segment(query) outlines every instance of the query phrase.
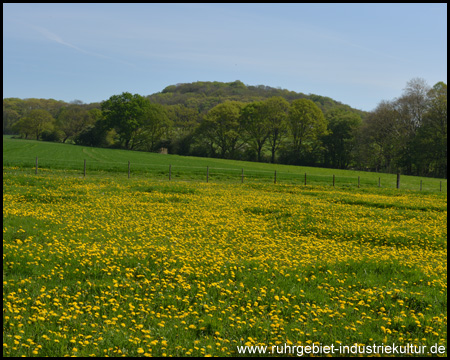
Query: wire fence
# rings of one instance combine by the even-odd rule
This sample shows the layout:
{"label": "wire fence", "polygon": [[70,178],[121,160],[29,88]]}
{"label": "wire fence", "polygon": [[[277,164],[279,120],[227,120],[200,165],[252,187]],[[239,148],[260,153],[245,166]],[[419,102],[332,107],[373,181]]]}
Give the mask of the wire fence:
{"label": "wire fence", "polygon": [[429,178],[403,177],[409,179],[403,184],[399,174],[380,174],[372,173],[368,176],[352,176],[331,174],[334,170],[330,169],[328,174],[301,173],[292,171],[266,170],[246,168],[197,166],[180,165],[117,161],[115,162],[99,160],[63,160],[44,158],[38,158],[32,159],[24,157],[16,157],[12,159],[3,158],[4,171],[8,167],[38,175],[40,172],[63,171],[68,175],[89,176],[107,173],[127,174],[128,178],[135,177],[150,177],[170,181],[175,180],[194,181],[217,182],[221,181],[247,183],[264,183],[306,185],[326,185],[336,187],[368,187],[391,188],[440,192],[447,192],[447,180]]}

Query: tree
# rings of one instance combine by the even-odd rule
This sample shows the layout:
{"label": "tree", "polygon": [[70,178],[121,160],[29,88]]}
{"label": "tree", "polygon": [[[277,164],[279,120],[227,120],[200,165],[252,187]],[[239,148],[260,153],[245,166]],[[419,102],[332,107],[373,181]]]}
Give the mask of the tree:
{"label": "tree", "polygon": [[29,138],[27,137],[33,133],[33,129],[30,122],[25,118],[21,118],[12,125],[11,129],[13,133],[18,134],[19,134],[21,138],[27,139]]}
{"label": "tree", "polygon": [[323,142],[326,149],[325,156],[325,165],[343,169],[349,165],[351,161],[351,156],[355,143],[356,130],[361,126],[361,117],[357,114],[343,107],[336,107],[329,111],[325,114],[328,124],[329,133],[323,137]]}
{"label": "tree", "polygon": [[101,107],[107,126],[115,129],[118,135],[121,146],[127,149],[133,149],[135,137],[138,131],[144,123],[145,119],[148,114],[150,103],[148,100],[138,94],[133,94],[125,92],[120,95],[113,95],[106,101],[102,103]]}
{"label": "tree", "polygon": [[395,102],[391,101],[381,101],[374,110],[368,116],[362,126],[359,141],[360,162],[366,167],[374,169],[376,171],[384,170],[388,172],[397,171],[397,161],[400,145],[400,140],[403,131],[401,124],[398,120],[399,117],[396,109]]}
{"label": "tree", "polygon": [[241,124],[246,142],[250,145],[251,149],[257,153],[257,161],[261,162],[261,155],[263,147],[267,140],[269,135],[269,131],[268,120],[264,113],[265,107],[262,102],[253,102],[243,106],[241,113]]}
{"label": "tree", "polygon": [[59,114],[56,121],[57,127],[64,133],[63,142],[69,139],[73,139],[85,129],[89,126],[94,124],[95,120],[90,111],[78,105],[70,105],[67,107],[62,109]]}
{"label": "tree", "polygon": [[288,122],[291,138],[293,161],[297,163],[320,144],[320,138],[327,133],[327,125],[326,120],[321,110],[313,101],[306,99],[297,99],[299,100],[294,100],[290,106],[288,114]]}
{"label": "tree", "polygon": [[170,152],[179,154],[180,155],[188,155],[190,152],[190,148],[194,140],[195,131],[200,123],[200,115],[197,109],[187,107],[183,105],[170,105],[165,107],[169,119],[173,125],[171,135]]}
{"label": "tree", "polygon": [[136,130],[134,145],[136,149],[148,151],[155,151],[163,138],[168,139],[170,130],[172,123],[168,117],[165,109],[162,105],[156,104],[149,104],[144,113],[141,127]]}
{"label": "tree", "polygon": [[424,114],[422,126],[418,129],[414,144],[416,162],[420,170],[421,175],[429,175],[439,177],[447,177],[447,85],[442,82],[438,82],[428,93],[429,104],[428,111]]}
{"label": "tree", "polygon": [[[446,144],[446,91],[445,86],[439,85],[434,89],[430,90],[430,88],[423,79],[415,78],[408,82],[403,92],[402,96],[392,101],[382,101],[374,111],[370,113],[361,129],[359,145],[360,154],[368,160],[370,152],[379,154],[371,159],[377,160],[375,168],[379,170],[394,171],[401,171],[407,174],[423,175],[431,172],[429,164],[437,164],[436,157],[445,157],[446,164],[446,145],[444,150],[443,144]],[[437,120],[439,130],[435,132],[431,131],[432,118]],[[437,155],[430,155],[436,147],[440,149]],[[438,167],[443,168],[440,164]]]}
{"label": "tree", "polygon": [[31,111],[30,111],[28,115],[19,120],[14,126],[14,130],[24,135],[26,139],[29,135],[33,135],[38,141],[44,131],[49,131],[53,130],[54,123],[54,119],[51,114],[47,111],[42,109],[36,109]]}
{"label": "tree", "polygon": [[3,134],[9,134],[12,132],[12,128],[15,123],[20,119],[20,116],[16,110],[9,108],[5,108],[5,106],[3,106]]}
{"label": "tree", "polygon": [[288,108],[289,110],[289,104],[286,100],[279,96],[274,96],[264,101],[262,111],[266,120],[267,129],[268,133],[268,140],[270,148],[271,154],[271,163],[275,163],[275,154],[287,133],[287,121],[286,123]]}
{"label": "tree", "polygon": [[200,119],[198,110],[181,105],[177,104],[178,105],[170,105],[165,107],[167,115],[173,124],[176,137],[186,135],[192,133],[199,124],[200,123]]}
{"label": "tree", "polygon": [[75,144],[89,146],[101,147],[105,147],[111,145],[113,141],[108,141],[108,133],[115,133],[114,129],[108,132],[109,127],[104,118],[102,112],[98,109],[90,109],[89,112],[89,116],[93,119],[93,123],[86,126],[81,132],[74,136],[74,140]]}
{"label": "tree", "polygon": [[409,128],[410,133],[414,133],[422,125],[423,117],[428,108],[430,87],[423,78],[413,78],[412,80],[408,81],[403,94],[398,101],[404,109],[402,110],[408,114],[405,118],[406,124]]}
{"label": "tree", "polygon": [[224,103],[217,105],[209,111],[203,120],[201,126],[201,132],[211,143],[212,147],[218,149],[222,158],[234,158],[236,150],[244,143],[239,143],[240,137],[240,112],[243,105],[241,102],[229,101]]}
{"label": "tree", "polygon": [[397,99],[393,102],[396,109],[398,119],[397,120],[400,131],[398,138],[399,151],[398,156],[398,167],[402,168],[407,174],[417,174],[417,163],[414,157],[415,153],[414,144],[418,129],[422,126],[424,114],[428,111],[429,101],[428,95],[430,88],[424,80],[420,78],[414,78],[408,82],[401,97]]}

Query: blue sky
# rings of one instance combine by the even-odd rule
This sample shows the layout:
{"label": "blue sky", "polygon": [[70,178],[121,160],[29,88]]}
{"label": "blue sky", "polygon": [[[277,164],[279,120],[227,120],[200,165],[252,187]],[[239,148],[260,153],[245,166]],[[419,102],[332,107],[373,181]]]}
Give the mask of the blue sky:
{"label": "blue sky", "polygon": [[230,82],[239,80],[248,85],[266,85],[304,93],[327,96],[358,109],[370,111],[382,100],[390,100],[400,96],[408,81],[416,77],[424,78],[430,86],[439,81],[447,82],[447,4],[161,4],[3,4],[3,97],[50,98],[67,101],[78,99],[88,103],[102,101],[126,91],[146,96],[161,91],[169,85],[199,81],[215,81]]}

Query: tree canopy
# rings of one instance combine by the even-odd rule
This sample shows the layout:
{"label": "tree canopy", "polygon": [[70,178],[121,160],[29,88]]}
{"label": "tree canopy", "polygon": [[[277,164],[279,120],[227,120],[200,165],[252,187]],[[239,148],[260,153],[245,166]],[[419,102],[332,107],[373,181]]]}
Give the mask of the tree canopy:
{"label": "tree canopy", "polygon": [[114,128],[118,135],[121,143],[126,149],[133,149],[133,141],[139,128],[143,125],[146,114],[151,103],[141,95],[125,92],[120,95],[112,95],[109,99],[102,103],[101,108],[106,122],[104,123],[110,128]]}
{"label": "tree canopy", "polygon": [[298,163],[314,149],[320,145],[321,137],[327,133],[327,124],[323,113],[317,105],[313,101],[306,99],[299,99],[293,101],[290,106],[288,113],[288,124],[291,136],[291,148],[293,157],[292,162],[294,163]]}
{"label": "tree canopy", "polygon": [[16,134],[23,138],[74,143],[83,145],[111,147],[147,151],[157,151],[164,146],[171,153],[183,155],[220,157],[256,161],[266,161],[300,165],[366,169],[415,175],[447,177],[447,84],[440,82],[431,87],[422,78],[415,78],[407,82],[402,94],[396,99],[381,101],[372,112],[363,112],[324,96],[300,93],[262,85],[250,86],[238,81],[228,83],[216,82],[200,82],[172,85],[155,94],[147,96],[125,92],[112,96],[101,103],[86,104],[77,99],[69,103],[52,99],[25,99],[11,98],[3,99],[3,134]]}

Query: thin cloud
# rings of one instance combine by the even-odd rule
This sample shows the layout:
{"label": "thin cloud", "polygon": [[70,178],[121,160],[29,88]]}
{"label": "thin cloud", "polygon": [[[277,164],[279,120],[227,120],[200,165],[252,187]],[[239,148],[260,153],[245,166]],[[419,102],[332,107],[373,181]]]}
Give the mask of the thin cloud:
{"label": "thin cloud", "polygon": [[31,25],[31,27],[37,31],[49,40],[76,50],[80,52],[92,55],[98,56],[102,56],[103,55],[91,53],[76,46],[71,44],[64,41],[61,37],[45,28],[38,26]]}
{"label": "thin cloud", "polygon": [[92,56],[98,57],[106,59],[120,62],[134,67],[135,64],[120,60],[107,56],[93,52],[85,50],[79,47],[65,41],[59,36],[45,28],[39,26],[29,25],[34,29],[44,36],[47,39],[51,41],[59,44],[73,49],[79,52],[87,55]]}

